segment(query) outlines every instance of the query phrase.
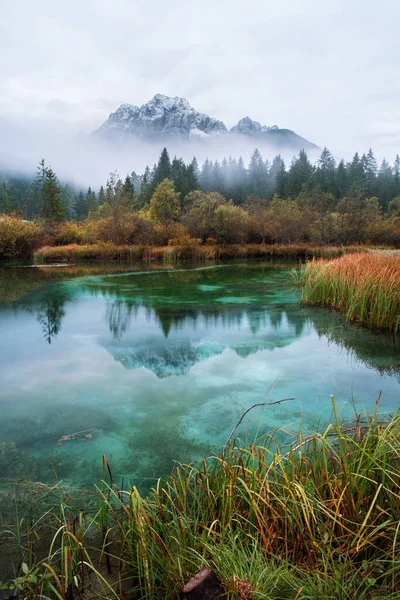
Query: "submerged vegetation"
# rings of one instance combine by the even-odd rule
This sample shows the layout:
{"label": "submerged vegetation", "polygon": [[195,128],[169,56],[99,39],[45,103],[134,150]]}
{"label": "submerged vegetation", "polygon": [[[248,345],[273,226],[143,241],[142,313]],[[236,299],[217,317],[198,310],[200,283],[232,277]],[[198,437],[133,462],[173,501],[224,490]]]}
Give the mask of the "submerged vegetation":
{"label": "submerged vegetation", "polygon": [[400,330],[400,255],[393,255],[381,253],[364,253],[356,255],[351,254],[332,260],[320,260],[310,262],[303,266],[298,276],[300,282],[303,287],[302,299],[304,303],[331,307],[343,313],[348,320],[355,321],[372,328],[387,329],[397,332]]}
{"label": "submerged vegetation", "polygon": [[178,598],[186,581],[205,565],[214,569],[230,599],[251,600],[257,598],[303,600],[368,600],[372,598],[398,598],[400,591],[399,517],[400,513],[400,415],[382,421],[376,413],[369,417],[355,416],[354,423],[341,423],[334,404],[334,422],[322,433],[291,438],[281,445],[281,432],[276,432],[249,446],[241,446],[233,440],[218,454],[207,459],[199,467],[178,464],[169,478],[159,481],[151,492],[142,497],[134,486],[123,490],[115,484],[107,459],[103,457],[104,479],[94,494],[70,490],[58,484],[51,488],[30,483],[30,518],[24,522],[19,494],[18,525],[5,520],[2,535],[9,557],[15,555],[16,576],[3,587],[16,597],[72,599],[85,592],[89,597],[153,599]]}

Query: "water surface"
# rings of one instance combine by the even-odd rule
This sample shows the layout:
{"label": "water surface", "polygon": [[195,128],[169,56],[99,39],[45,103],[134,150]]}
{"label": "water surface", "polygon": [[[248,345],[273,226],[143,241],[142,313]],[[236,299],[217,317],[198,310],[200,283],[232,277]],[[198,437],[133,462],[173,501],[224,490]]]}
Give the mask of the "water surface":
{"label": "water surface", "polygon": [[87,486],[101,477],[101,456],[106,453],[117,481],[129,481],[144,489],[158,476],[168,473],[176,461],[200,460],[211,448],[222,445],[244,411],[254,403],[292,397],[296,400],[251,412],[238,432],[242,438],[283,426],[287,431],[314,430],[331,418],[331,394],[344,414],[350,415],[354,404],[358,410],[371,412],[381,390],[380,411],[395,411],[399,401],[400,345],[390,336],[371,333],[354,325],[345,325],[342,317],[326,310],[299,306],[299,292],[291,283],[289,267],[267,263],[236,264],[152,269],[143,265],[137,270],[123,266],[0,270],[0,479],[27,476],[37,481],[54,481],[54,469],[63,481]]}

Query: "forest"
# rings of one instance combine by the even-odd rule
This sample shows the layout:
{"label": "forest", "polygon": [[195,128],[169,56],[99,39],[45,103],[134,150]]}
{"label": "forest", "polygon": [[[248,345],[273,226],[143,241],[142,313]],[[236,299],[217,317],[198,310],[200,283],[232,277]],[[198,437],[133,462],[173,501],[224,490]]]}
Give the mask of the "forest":
{"label": "forest", "polygon": [[[117,172],[112,172],[100,189],[77,190],[69,183],[61,184],[53,169],[42,159],[38,165],[36,177],[32,179],[2,175],[0,182],[0,214],[2,214],[0,256],[17,257],[20,253],[17,246],[26,252],[37,247],[103,243],[162,246],[189,244],[292,244],[307,243],[321,246],[357,244],[400,246],[400,157],[396,156],[393,166],[384,159],[379,169],[372,149],[361,156],[356,152],[351,162],[337,161],[325,147],[316,164],[312,164],[305,151],[300,151],[288,168],[280,156],[276,156],[270,164],[256,148],[247,168],[242,158],[211,162],[207,159],[200,169],[195,158],[189,164],[176,157],[171,159],[165,147],[156,164],[139,176],[133,171],[122,180]],[[24,227],[29,240],[20,235]]]}

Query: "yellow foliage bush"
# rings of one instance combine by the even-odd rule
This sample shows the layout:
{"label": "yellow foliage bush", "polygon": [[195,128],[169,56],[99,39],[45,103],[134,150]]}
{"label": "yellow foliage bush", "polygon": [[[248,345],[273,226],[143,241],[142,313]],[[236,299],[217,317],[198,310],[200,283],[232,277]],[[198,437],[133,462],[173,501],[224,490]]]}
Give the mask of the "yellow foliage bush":
{"label": "yellow foliage bush", "polygon": [[40,246],[44,237],[44,232],[40,223],[25,221],[14,215],[7,215],[0,215],[0,259],[26,259],[32,254],[34,250]]}

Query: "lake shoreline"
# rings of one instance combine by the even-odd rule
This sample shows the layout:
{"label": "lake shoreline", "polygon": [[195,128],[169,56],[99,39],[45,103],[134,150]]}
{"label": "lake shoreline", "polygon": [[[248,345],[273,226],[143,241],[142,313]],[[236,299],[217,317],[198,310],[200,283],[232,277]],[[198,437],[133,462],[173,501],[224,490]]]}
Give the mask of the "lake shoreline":
{"label": "lake shoreline", "polygon": [[369,251],[373,247],[365,246],[316,246],[305,244],[248,244],[214,245],[201,245],[197,244],[158,246],[134,245],[118,245],[110,243],[84,245],[72,244],[61,246],[45,246],[36,251],[33,256],[34,264],[48,264],[53,263],[99,261],[134,261],[138,260],[151,261],[208,260],[242,259],[255,258],[286,258],[293,259],[330,258],[337,257],[350,253]]}

